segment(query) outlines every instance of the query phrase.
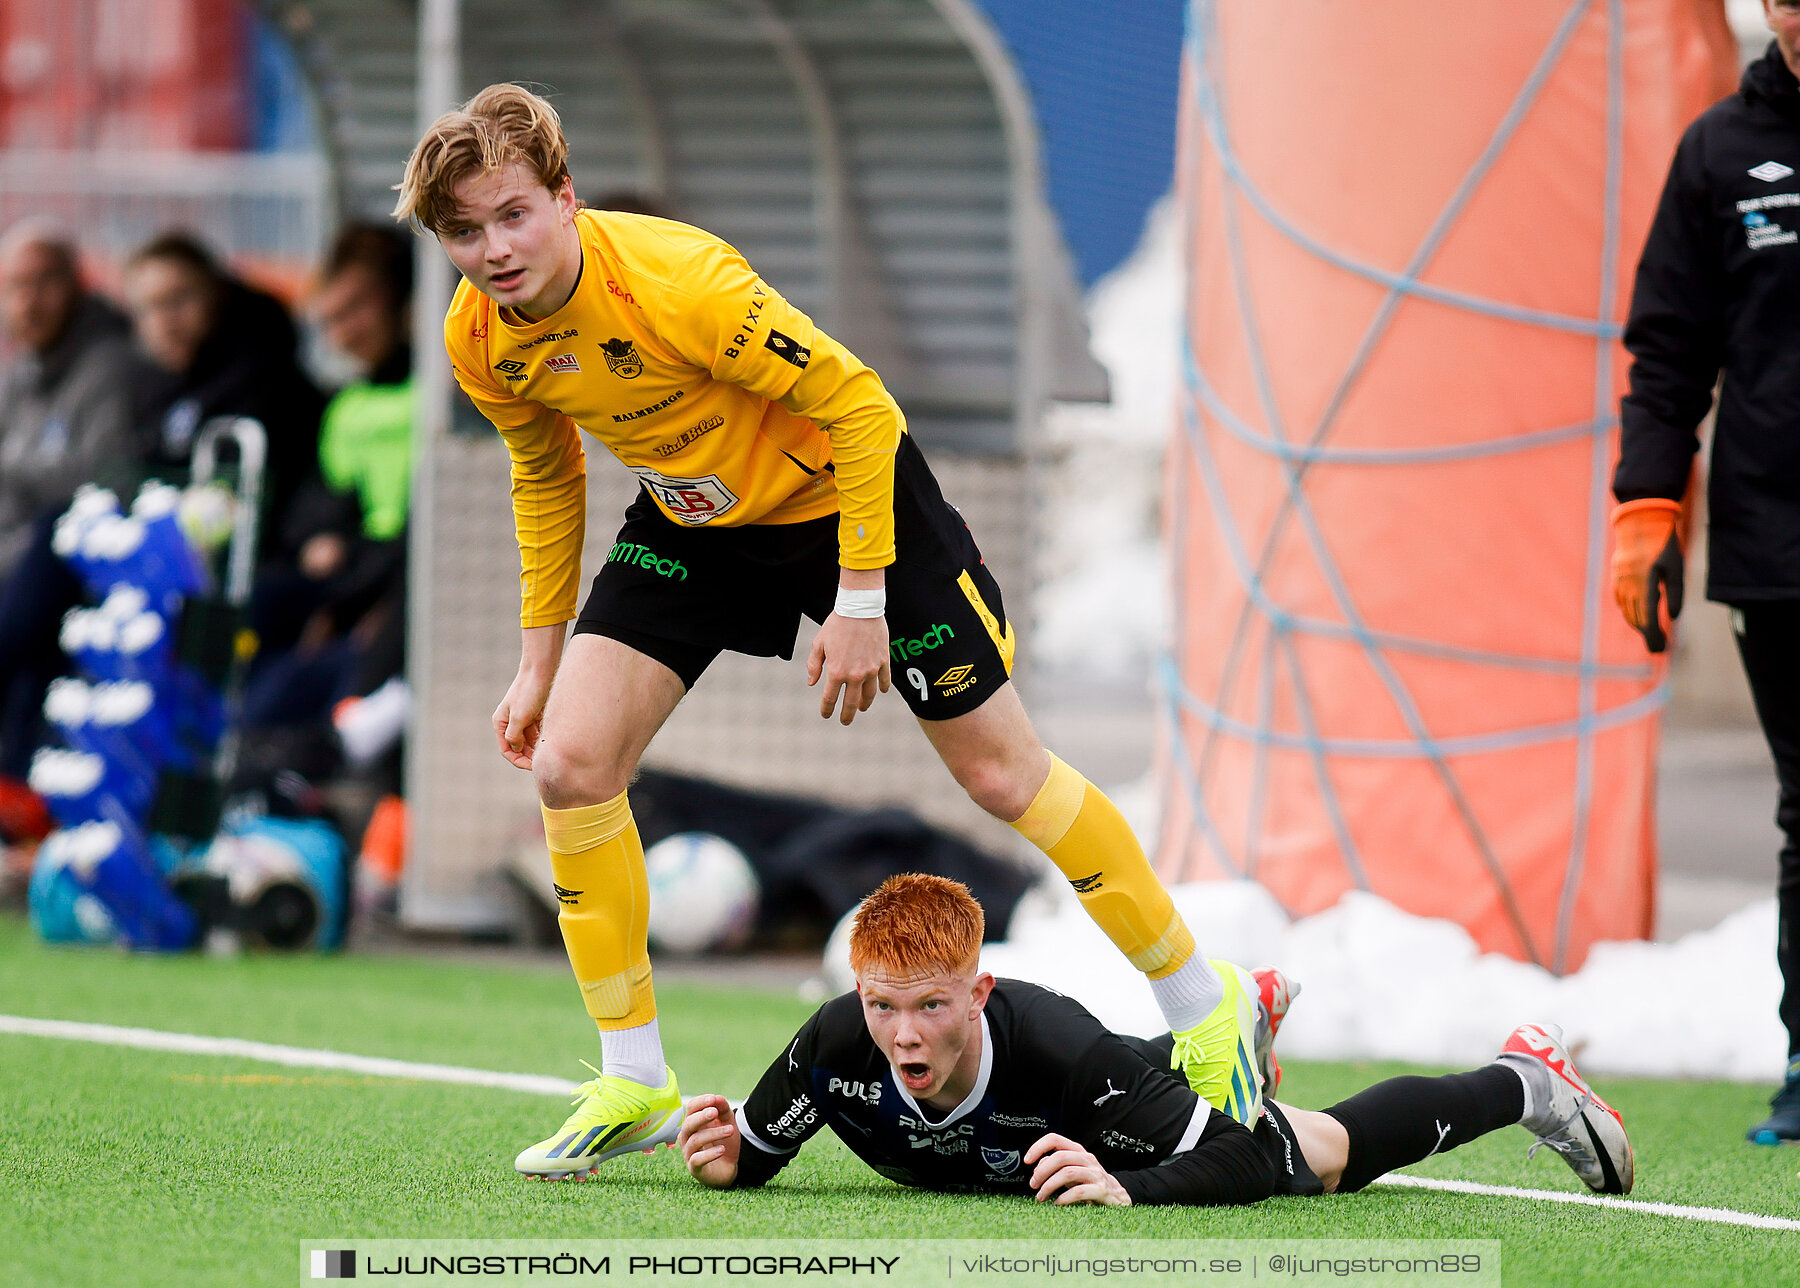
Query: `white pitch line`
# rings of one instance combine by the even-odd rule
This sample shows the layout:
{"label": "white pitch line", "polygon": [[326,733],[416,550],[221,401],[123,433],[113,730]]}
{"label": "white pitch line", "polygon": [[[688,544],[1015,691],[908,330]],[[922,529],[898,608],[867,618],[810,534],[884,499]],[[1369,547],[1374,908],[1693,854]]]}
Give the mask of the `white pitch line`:
{"label": "white pitch line", "polygon": [[481,1086],[563,1097],[571,1095],[574,1084],[566,1079],[372,1057],[238,1039],[209,1037],[111,1025],[0,1015],[0,1033],[90,1042],[188,1054],[233,1057],[297,1067],[331,1069],[377,1076]]}
{"label": "white pitch line", "polygon": [[1763,1229],[1800,1231],[1800,1220],[1722,1209],[1626,1199],[1621,1197],[1556,1191],[1546,1191],[1445,1179],[1419,1177],[1398,1173],[1389,1173],[1376,1180],[1376,1184],[1600,1207],[1675,1218]]}
{"label": "white pitch line", "polygon": [[[570,1095],[573,1084],[566,1079],[373,1057],[230,1038],[218,1038],[123,1026],[0,1015],[0,1033],[79,1041],[188,1054],[240,1058],[297,1067],[329,1069],[375,1076],[481,1086],[562,1097]],[[1800,1231],[1800,1220],[1713,1208],[1631,1200],[1609,1196],[1537,1190],[1389,1173],[1375,1184],[1620,1209],[1645,1214],[1755,1228]]]}

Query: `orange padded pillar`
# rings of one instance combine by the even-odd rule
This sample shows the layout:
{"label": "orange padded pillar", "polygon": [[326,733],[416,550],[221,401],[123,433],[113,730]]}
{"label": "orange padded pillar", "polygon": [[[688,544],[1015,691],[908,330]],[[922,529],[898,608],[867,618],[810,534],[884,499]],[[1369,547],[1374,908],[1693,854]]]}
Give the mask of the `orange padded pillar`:
{"label": "orange padded pillar", "polygon": [[1179,168],[1188,253],[1183,389],[1171,450],[1167,519],[1175,583],[1175,643],[1160,673],[1167,707],[1159,758],[1164,822],[1157,866],[1167,880],[1249,875],[1296,915],[1319,911],[1353,888],[1467,927],[1483,947],[1571,971],[1596,940],[1647,936],[1653,921],[1655,744],[1666,675],[1612,608],[1607,579],[1609,488],[1627,360],[1619,341],[1635,267],[1675,143],[1689,120],[1736,85],[1735,50],[1718,0],[1520,0],[1477,7],[1425,0],[1192,0],[1183,79]]}

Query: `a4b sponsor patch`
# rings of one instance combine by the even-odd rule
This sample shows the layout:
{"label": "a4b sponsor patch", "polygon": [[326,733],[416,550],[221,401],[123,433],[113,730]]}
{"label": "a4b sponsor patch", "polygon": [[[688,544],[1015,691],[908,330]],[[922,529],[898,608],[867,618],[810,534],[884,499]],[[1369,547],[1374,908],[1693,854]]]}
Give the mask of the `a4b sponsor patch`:
{"label": "a4b sponsor patch", "polygon": [[681,478],[668,476],[646,466],[630,466],[632,471],[652,493],[655,498],[674,518],[693,526],[699,526],[716,519],[735,507],[739,500],[715,473],[699,478]]}

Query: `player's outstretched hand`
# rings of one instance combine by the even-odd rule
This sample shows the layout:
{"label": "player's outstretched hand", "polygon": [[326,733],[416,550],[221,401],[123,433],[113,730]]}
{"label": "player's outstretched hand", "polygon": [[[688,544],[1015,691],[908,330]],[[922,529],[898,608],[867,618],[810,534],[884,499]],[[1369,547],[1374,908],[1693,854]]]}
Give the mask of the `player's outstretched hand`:
{"label": "player's outstretched hand", "polygon": [[850,618],[834,613],[828,615],[815,637],[808,660],[808,685],[813,686],[825,679],[820,708],[822,718],[830,718],[842,693],[841,723],[849,726],[858,712],[869,710],[879,692],[886,692],[890,689],[889,637],[885,618]]}
{"label": "player's outstretched hand", "polygon": [[1030,1183],[1039,1202],[1054,1200],[1058,1205],[1091,1204],[1110,1206],[1130,1206],[1131,1199],[1120,1183],[1102,1167],[1094,1155],[1079,1144],[1059,1134],[1051,1133],[1040,1137],[1024,1154],[1024,1163],[1035,1164]]}
{"label": "player's outstretched hand", "polygon": [[723,1095],[702,1094],[688,1098],[684,1105],[685,1116],[677,1137],[677,1143],[690,1174],[702,1183],[713,1188],[726,1188],[736,1179],[741,1140],[729,1102]]}

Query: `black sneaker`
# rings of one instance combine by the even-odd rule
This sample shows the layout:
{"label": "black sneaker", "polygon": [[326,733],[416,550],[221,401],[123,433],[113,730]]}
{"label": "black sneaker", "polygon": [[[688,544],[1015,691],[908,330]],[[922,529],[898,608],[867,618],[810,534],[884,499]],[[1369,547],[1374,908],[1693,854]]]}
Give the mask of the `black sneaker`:
{"label": "black sneaker", "polygon": [[1778,1145],[1786,1143],[1800,1143],[1800,1054],[1789,1059],[1784,1085],[1771,1100],[1771,1113],[1765,1120],[1749,1130],[1747,1137],[1750,1142],[1761,1145]]}

